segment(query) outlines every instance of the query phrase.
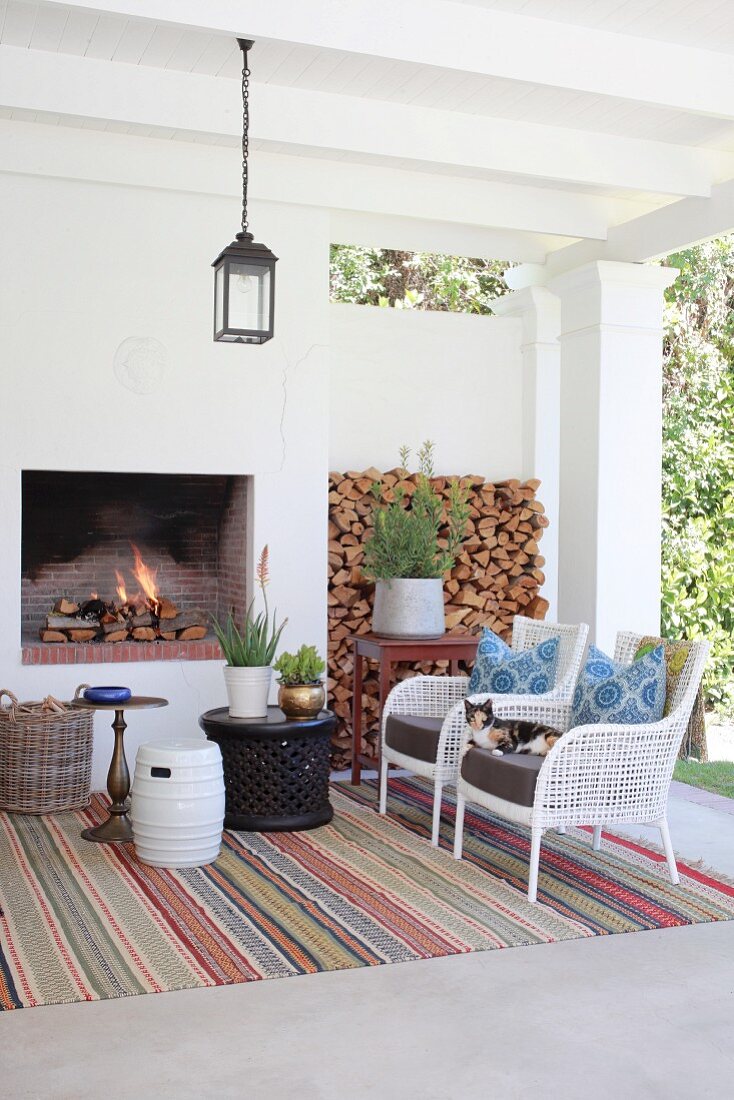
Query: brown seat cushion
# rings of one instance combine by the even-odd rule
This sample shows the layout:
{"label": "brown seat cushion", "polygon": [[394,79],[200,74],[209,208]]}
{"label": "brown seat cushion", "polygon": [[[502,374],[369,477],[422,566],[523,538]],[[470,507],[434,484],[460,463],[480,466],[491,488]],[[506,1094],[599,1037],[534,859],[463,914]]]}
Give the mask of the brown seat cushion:
{"label": "brown seat cushion", "polygon": [[436,761],[440,731],[443,723],[443,718],[435,718],[393,714],[386,719],[385,740],[387,745],[394,750],[412,758],[431,763]]}
{"label": "brown seat cushion", "polygon": [[511,754],[500,756],[492,755],[492,750],[476,747],[469,750],[462,759],[461,774],[467,783],[487,793],[522,806],[532,807],[534,800],[534,795],[538,774],[545,757],[526,754]]}

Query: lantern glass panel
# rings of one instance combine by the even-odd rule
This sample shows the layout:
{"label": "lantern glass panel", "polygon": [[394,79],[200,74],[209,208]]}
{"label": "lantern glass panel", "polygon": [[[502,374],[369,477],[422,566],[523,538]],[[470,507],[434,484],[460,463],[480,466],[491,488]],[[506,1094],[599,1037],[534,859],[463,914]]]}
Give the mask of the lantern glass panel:
{"label": "lantern glass panel", "polygon": [[228,329],[266,331],[269,327],[270,295],[270,269],[256,264],[232,261],[229,266]]}
{"label": "lantern glass panel", "polygon": [[223,309],[224,303],[224,275],[222,266],[220,264],[215,271],[215,307],[214,328],[215,334],[222,331],[224,327]]}

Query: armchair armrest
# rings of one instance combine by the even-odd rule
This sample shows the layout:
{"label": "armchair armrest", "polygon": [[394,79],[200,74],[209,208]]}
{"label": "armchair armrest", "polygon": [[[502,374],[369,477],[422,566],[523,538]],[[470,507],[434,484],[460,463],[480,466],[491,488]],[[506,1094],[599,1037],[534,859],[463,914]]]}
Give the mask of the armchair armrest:
{"label": "armchair armrest", "polygon": [[655,723],[633,725],[603,724],[579,726],[564,734],[548,755],[539,773],[533,811],[533,823],[545,828],[556,825],[593,824],[626,821],[655,821],[664,815],[674,765],[682,735],[678,723],[670,716]]}

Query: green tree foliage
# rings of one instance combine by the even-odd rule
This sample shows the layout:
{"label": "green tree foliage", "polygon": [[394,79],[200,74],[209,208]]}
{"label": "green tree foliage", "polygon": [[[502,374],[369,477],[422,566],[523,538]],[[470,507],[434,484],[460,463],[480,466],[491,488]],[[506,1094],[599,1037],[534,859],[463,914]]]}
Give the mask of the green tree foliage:
{"label": "green tree foliage", "polygon": [[734,237],[728,237],[670,256],[666,262],[682,271],[674,286],[667,291],[664,372],[663,498],[663,632],[669,635],[708,638],[714,648],[706,681],[708,702],[728,711],[734,707],[734,451]]}
{"label": "green tree foliage", "polygon": [[490,314],[492,300],[507,292],[502,272],[509,266],[507,261],[476,259],[435,254],[364,248],[350,245],[331,245],[330,293],[331,301],[358,304],[367,304],[405,309],[415,309]]}

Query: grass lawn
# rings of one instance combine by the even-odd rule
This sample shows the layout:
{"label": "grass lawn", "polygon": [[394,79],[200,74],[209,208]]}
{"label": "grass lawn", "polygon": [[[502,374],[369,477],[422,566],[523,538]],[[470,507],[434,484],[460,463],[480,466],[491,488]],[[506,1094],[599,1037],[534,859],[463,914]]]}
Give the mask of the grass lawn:
{"label": "grass lawn", "polygon": [[734,762],[726,761],[720,761],[705,763],[678,760],[675,765],[673,779],[729,797],[734,799]]}

